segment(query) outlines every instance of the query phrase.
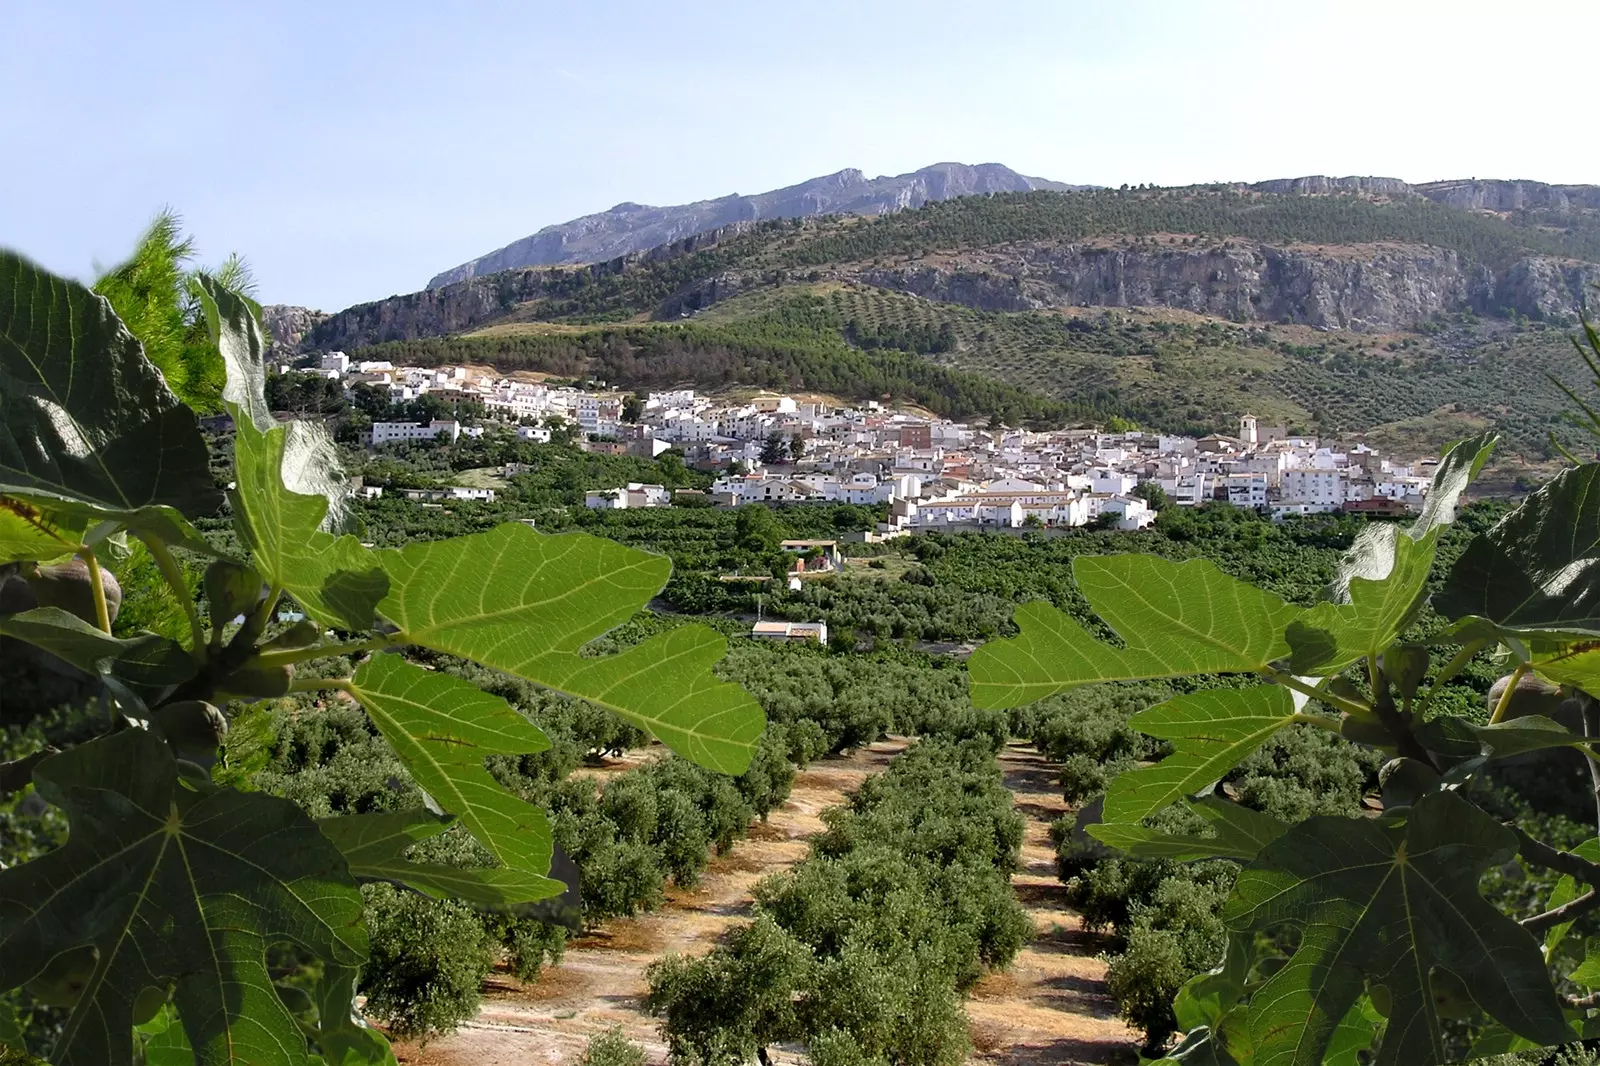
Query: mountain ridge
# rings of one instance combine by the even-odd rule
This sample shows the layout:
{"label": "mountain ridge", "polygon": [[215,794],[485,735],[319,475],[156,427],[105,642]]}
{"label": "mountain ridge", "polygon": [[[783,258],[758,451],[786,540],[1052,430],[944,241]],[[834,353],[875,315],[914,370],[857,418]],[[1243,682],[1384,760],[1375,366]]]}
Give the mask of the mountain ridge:
{"label": "mountain ridge", "polygon": [[860,169],[850,168],[751,196],[736,194],[679,205],[656,206],[624,201],[607,210],[551,225],[432,277],[426,288],[435,289],[473,277],[513,269],[604,261],[654,248],[713,229],[780,218],[800,218],[831,214],[875,215],[919,207],[927,203],[960,196],[1041,190],[1072,191],[1087,188],[1024,175],[996,163],[971,165],[944,161],[904,174],[867,178]]}

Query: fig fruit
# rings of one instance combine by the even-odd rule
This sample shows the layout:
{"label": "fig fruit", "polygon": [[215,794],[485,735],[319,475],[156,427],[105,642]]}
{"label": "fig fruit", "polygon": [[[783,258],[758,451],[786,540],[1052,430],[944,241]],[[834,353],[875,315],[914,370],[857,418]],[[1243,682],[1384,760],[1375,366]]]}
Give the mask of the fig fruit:
{"label": "fig fruit", "polygon": [[321,630],[317,623],[309,619],[302,619],[267,641],[263,647],[286,650],[295,650],[314,646],[321,638]]}
{"label": "fig fruit", "polygon": [[215,762],[217,750],[225,738],[228,728],[226,718],[218,708],[204,701],[193,700],[174,703],[161,707],[152,712],[149,720],[152,727],[165,738],[177,758],[189,761],[208,769]]}
{"label": "fig fruit", "polygon": [[[1503,716],[1506,720],[1534,715],[1556,718],[1566,699],[1559,687],[1533,673],[1524,673],[1518,680],[1517,687]],[[1487,708],[1492,716],[1511,680],[1511,674],[1496,681],[1489,691],[1487,698]]]}
{"label": "fig fruit", "polygon": [[39,1002],[48,1006],[71,1007],[77,1003],[94,972],[99,956],[99,950],[91,945],[83,945],[62,952],[50,960],[42,971],[26,984],[26,990]]}
{"label": "fig fruit", "polygon": [[38,605],[37,597],[20,569],[26,565],[31,569],[32,564],[9,564],[0,568],[0,614],[13,614],[32,609]]}
{"label": "fig fruit", "polygon": [[257,660],[251,660],[229,675],[218,684],[218,691],[230,697],[248,700],[280,697],[287,694],[293,677],[293,668],[287,665],[276,667],[264,666]]}
{"label": "fig fruit", "polygon": [[1437,788],[1441,776],[1431,767],[1419,760],[1403,757],[1388,760],[1381,768],[1378,775],[1384,806],[1389,809],[1414,805],[1423,795]]}
{"label": "fig fruit", "polygon": [[225,560],[216,560],[208,566],[203,579],[203,586],[207,600],[209,618],[213,631],[220,631],[235,618],[255,608],[262,595],[263,583],[254,570]]}
{"label": "fig fruit", "polygon": [[[32,573],[25,572],[25,579],[35,595],[37,606],[60,608],[91,624],[97,621],[94,598],[88,565],[82,558],[76,556],[66,561],[35,566]],[[108,568],[100,567],[100,573],[109,619],[114,621],[117,616],[122,596],[120,586],[114,574]]]}

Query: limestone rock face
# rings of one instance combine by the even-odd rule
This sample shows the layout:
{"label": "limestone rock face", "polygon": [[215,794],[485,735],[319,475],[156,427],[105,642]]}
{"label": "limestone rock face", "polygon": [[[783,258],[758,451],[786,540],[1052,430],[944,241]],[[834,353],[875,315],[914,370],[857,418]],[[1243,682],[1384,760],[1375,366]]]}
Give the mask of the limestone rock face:
{"label": "limestone rock face", "polygon": [[875,215],[960,196],[1045,189],[1061,190],[1083,188],[1021,175],[999,164],[939,163],[908,174],[871,178],[852,168],[784,188],[749,196],[734,195],[682,205],[661,207],[624,202],[606,211],[548,227],[495,251],[436,275],[427,285],[432,290],[476,276],[522,267],[604,261],[652,248],[735,223],[830,214]]}
{"label": "limestone rock face", "polygon": [[263,306],[261,310],[262,323],[274,348],[289,351],[297,350],[301,343],[316,326],[330,317],[327,313],[299,306],[276,304]]}

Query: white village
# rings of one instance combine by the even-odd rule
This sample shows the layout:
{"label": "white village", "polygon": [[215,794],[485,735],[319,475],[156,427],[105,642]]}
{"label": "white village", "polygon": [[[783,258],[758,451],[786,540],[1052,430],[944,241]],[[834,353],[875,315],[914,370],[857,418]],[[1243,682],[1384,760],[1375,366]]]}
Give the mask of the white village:
{"label": "white village", "polygon": [[[1399,517],[1417,511],[1439,459],[1391,459],[1364,445],[1296,436],[1247,414],[1239,418],[1236,434],[1195,437],[1071,427],[1044,431],[971,425],[871,403],[856,408],[780,395],[759,395],[732,403],[684,389],[650,393],[641,401],[630,394],[494,376],[460,367],[421,368],[355,360],[335,351],[322,356],[313,374],[386,391],[397,404],[432,393],[477,404],[486,413],[481,425],[451,420],[373,423],[370,446],[482,435],[489,424],[505,424],[523,440],[549,442],[554,427],[571,427],[581,448],[650,459],[676,448],[689,466],[718,475],[708,494],[714,505],[837,503],[890,505],[887,517],[872,537],[932,529],[1090,527],[1135,531],[1155,522],[1157,505],[1188,507],[1214,502],[1261,510],[1275,518],[1340,511]],[[675,493],[662,485],[632,483],[588,493],[585,505],[599,510],[671,506]],[[494,489],[458,487],[407,493],[416,499],[494,500]],[[513,462],[502,473],[511,478],[519,472]]]}

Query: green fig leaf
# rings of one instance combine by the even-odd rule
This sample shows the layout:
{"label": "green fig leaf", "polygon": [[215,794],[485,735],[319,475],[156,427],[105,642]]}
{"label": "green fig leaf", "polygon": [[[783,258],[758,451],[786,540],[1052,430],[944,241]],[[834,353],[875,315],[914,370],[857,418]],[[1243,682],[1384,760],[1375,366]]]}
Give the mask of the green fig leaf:
{"label": "green fig leaf", "polygon": [[1326,602],[1318,604],[1290,626],[1287,637],[1292,650],[1289,667],[1292,673],[1325,676],[1336,674],[1352,663],[1382,653],[1394,643],[1422,606],[1442,527],[1453,522],[1460,497],[1488,459],[1499,437],[1491,432],[1459,442],[1446,450],[1435,473],[1421,514],[1407,531],[1388,523],[1368,523],[1342,560]]}
{"label": "green fig leaf", "polygon": [[1085,831],[1101,842],[1141,859],[1167,859],[1184,862],[1212,859],[1232,859],[1244,861],[1252,859],[1269,843],[1287,831],[1288,823],[1212,795],[1190,802],[1188,806],[1207,821],[1214,830],[1214,835],[1170,834],[1136,823],[1106,822],[1089,825]]}
{"label": "green fig leaf", "polygon": [[40,507],[31,501],[20,497],[0,496],[0,565],[21,560],[48,560],[75,552],[82,543],[87,526],[86,521]]}
{"label": "green fig leaf", "polygon": [[1185,796],[1195,794],[1212,785],[1278,731],[1296,720],[1297,715],[1290,691],[1277,685],[1262,685],[1247,689],[1219,689],[1178,696],[1132,716],[1129,725],[1148,735],[1170,741],[1174,752],[1159,763],[1122,773],[1111,782],[1104,804],[1105,823],[1136,823]]}
{"label": "green fig leaf", "polygon": [[678,626],[617,654],[582,655],[584,645],[628,620],[658,593],[671,573],[668,559],[584,534],[544,535],[519,523],[507,523],[486,532],[379,552],[392,586],[378,610],[401,629],[396,641],[417,644],[467,658],[604,707],[653,734],[679,754],[709,769],[736,775],[747,769],[765,724],[760,706],[740,686],[717,679],[711,669],[725,652],[726,639],[703,626]]}
{"label": "green fig leaf", "polygon": [[357,632],[373,628],[374,608],[388,590],[388,580],[375,554],[350,534],[337,536],[322,529],[331,506],[326,495],[296,491],[289,487],[307,468],[323,461],[310,427],[301,424],[279,425],[263,432],[235,408],[236,513],[242,539],[250,549],[252,566],[268,584],[288,591],[310,616],[328,626]]}
{"label": "green fig leaf", "polygon": [[332,963],[358,967],[368,952],[360,895],[339,853],[294,803],[269,796],[180,782],[173,757],[159,737],[133,728],[85,744],[45,761],[33,773],[40,795],[66,812],[72,829],[66,844],[40,858],[0,872],[0,990],[26,984],[60,953],[88,945],[98,949],[98,960],[54,1048],[56,1066],[131,1066],[133,1004],[144,987],[175,985],[175,1002],[197,1065],[297,1066],[307,1061],[306,1041],[274,991],[265,960],[269,943],[288,940]]}
{"label": "green fig leaf", "polygon": [[1127,645],[1121,649],[1099,641],[1068,615],[1041,601],[1020,605],[1014,614],[1021,635],[984,644],[969,659],[973,702],[983,708],[1010,709],[1074,687],[1098,682],[1259,670],[1290,652],[1283,633],[1304,611],[1275,595],[1225,575],[1211,561],[1199,559],[1178,563],[1152,555],[1131,554],[1111,556],[1080,556],[1073,561],[1074,578],[1095,612]]}
{"label": "green fig leaf", "polygon": [[179,401],[105,300],[75,282],[54,276],[14,253],[0,250],[0,381],[0,493],[37,495],[64,501],[81,501],[121,511],[166,504],[191,517],[215,512],[222,500],[210,472],[208,452],[193,412]]}
{"label": "green fig leaf", "polygon": [[1550,634],[1600,635],[1600,464],[1593,463],[1565,470],[1529,496],[1519,507],[1468,545],[1432,602],[1436,610],[1449,619],[1482,618],[1503,633],[1535,638]]}
{"label": "green fig leaf", "polygon": [[354,1005],[359,969],[331,963],[325,964],[323,974],[316,987],[314,996],[319,1022],[314,1039],[320,1051],[320,1066],[397,1066],[396,1056],[385,1036],[365,1023]]}
{"label": "green fig leaf", "polygon": [[[423,809],[352,815],[321,819],[318,826],[345,856],[352,875],[361,880],[378,880],[399,883],[436,899],[459,899],[484,908],[501,908],[552,896],[552,878],[508,866],[478,869],[408,861],[404,854],[410,846],[444,832],[454,820]],[[558,881],[555,893],[566,890]]]}
{"label": "green fig leaf", "polygon": [[[1555,909],[1580,896],[1580,887],[1574,877],[1564,874],[1558,880],[1552,891],[1547,909]],[[1547,960],[1551,958],[1564,940],[1573,923],[1569,921],[1552,927],[1546,931],[1544,942],[1544,952]],[[1600,838],[1590,838],[1571,850],[1572,854],[1592,862],[1600,862]]]}
{"label": "green fig leaf", "polygon": [[[416,667],[394,654],[367,659],[347,684],[348,691],[360,701],[419,786],[445,810],[455,815],[509,871],[481,882],[480,894],[497,888],[528,900],[558,895],[566,889],[561,881],[548,877],[553,850],[553,833],[544,812],[507,792],[483,766],[486,755],[535,753],[549,748],[548,738],[505,701],[461,679]],[[348,835],[343,844],[393,847],[392,825],[368,822],[334,830]],[[390,840],[360,839],[369,828],[390,829]],[[358,850],[364,861],[372,860],[374,852]],[[430,875],[425,867],[418,876],[426,880]]]}
{"label": "green fig leaf", "polygon": [[1321,1066],[1340,1028],[1371,982],[1387,987],[1391,1019],[1375,1057],[1376,1066],[1431,1066],[1449,1061],[1439,1026],[1430,974],[1437,968],[1456,976],[1478,1007],[1512,1031],[1543,1044],[1566,1040],[1569,1030],[1536,940],[1477,893],[1482,872],[1515,856],[1518,842],[1511,832],[1451,792],[1437,792],[1418,800],[1402,823],[1385,825],[1369,819],[1316,816],[1289,829],[1241,872],[1222,916],[1233,937],[1253,938],[1288,924],[1301,928],[1300,945],[1287,963],[1254,991],[1247,1006],[1230,1013],[1223,1027],[1230,1046],[1249,1046],[1253,1066]]}
{"label": "green fig leaf", "polygon": [[1556,747],[1580,747],[1588,744],[1588,739],[1547,717],[1536,715],[1529,715],[1489,725],[1469,725],[1470,730],[1480,743],[1482,755],[1489,758],[1499,758]]}
{"label": "green fig leaf", "polygon": [[94,674],[111,674],[131,684],[154,688],[178,684],[193,676],[196,670],[196,660],[180,645],[164,636],[148,633],[128,638],[114,637],[65,610],[55,607],[41,607],[10,615],[0,615],[0,633],[40,647],[82,670]]}

